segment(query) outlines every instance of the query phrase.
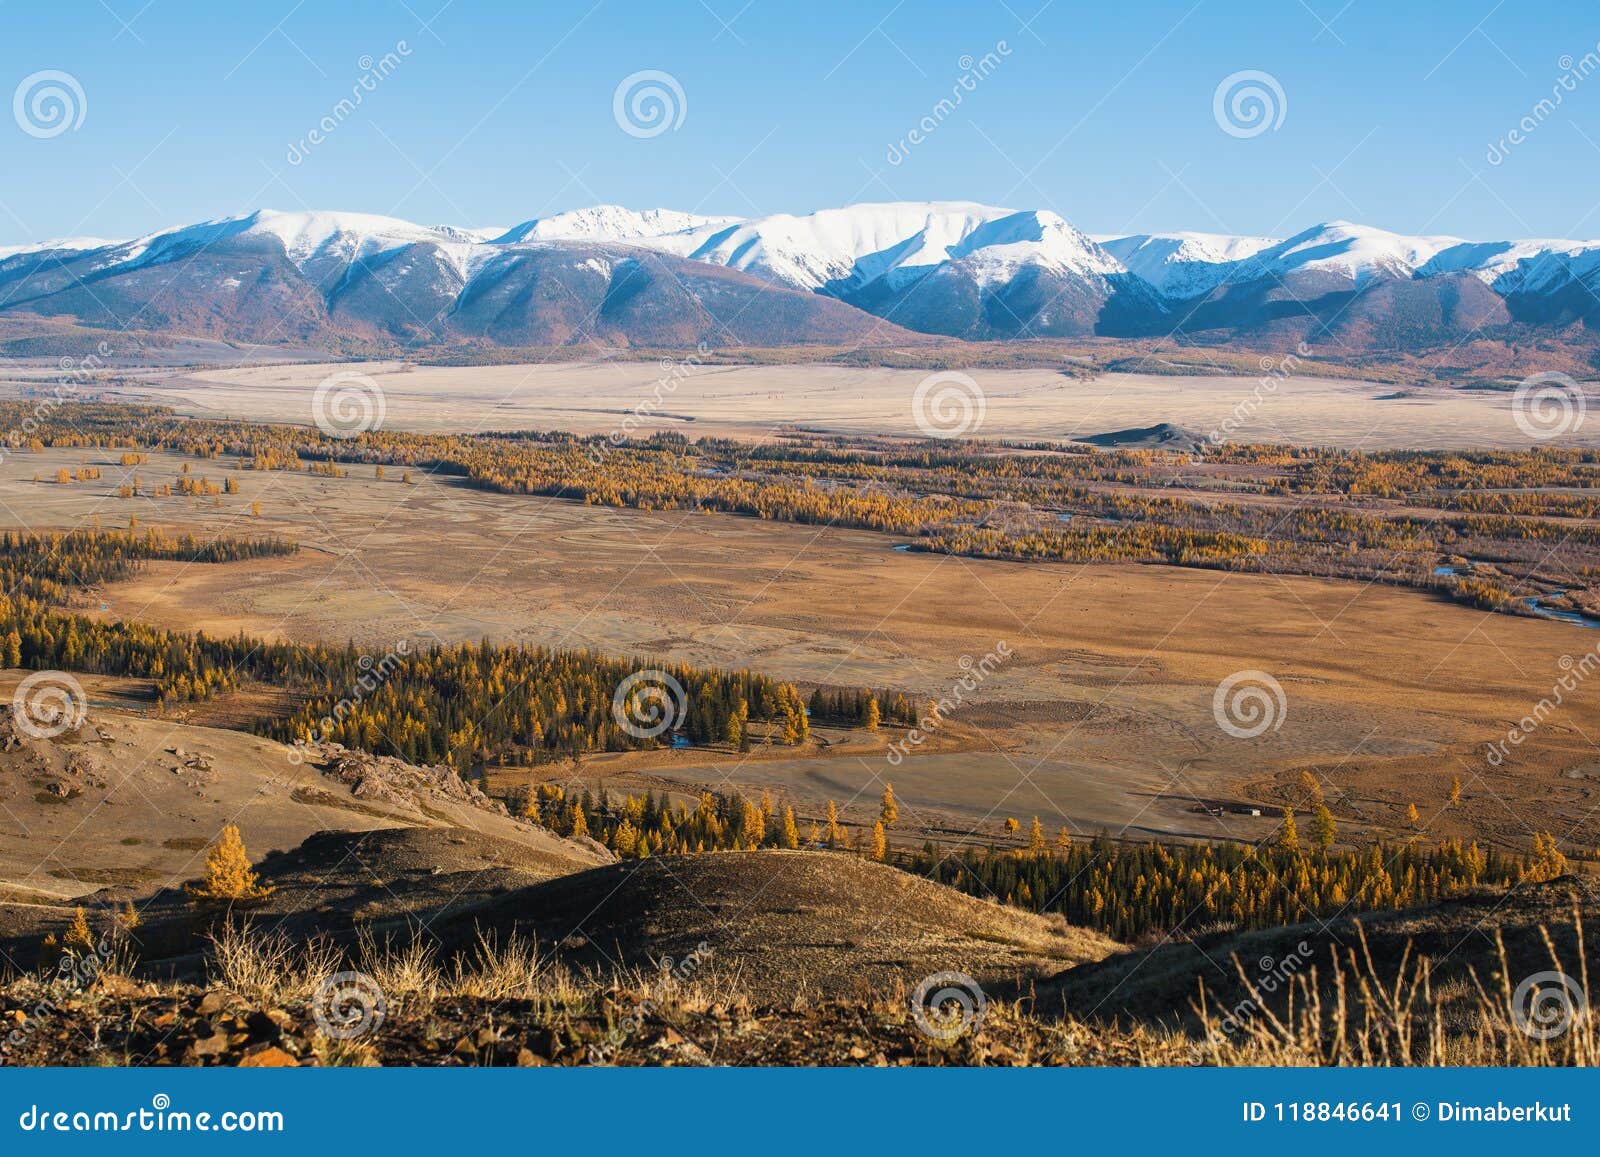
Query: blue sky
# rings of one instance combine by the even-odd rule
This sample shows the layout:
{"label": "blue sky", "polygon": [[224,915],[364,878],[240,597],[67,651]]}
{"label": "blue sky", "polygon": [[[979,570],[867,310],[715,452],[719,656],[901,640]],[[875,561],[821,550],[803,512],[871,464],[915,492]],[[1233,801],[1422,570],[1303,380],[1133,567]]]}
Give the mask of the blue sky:
{"label": "blue sky", "polygon": [[[600,201],[747,215],[876,200],[966,199],[1057,211],[1093,234],[1179,228],[1281,235],[1329,218],[1478,238],[1600,235],[1600,73],[1572,83],[1554,110],[1531,112],[1600,41],[1600,14],[1592,3],[1371,0],[1108,2],[855,0],[491,3],[486,0],[361,0],[219,4],[168,0],[0,2],[0,95],[46,69],[69,74],[82,92],[82,123],[53,136],[30,135],[16,118],[0,117],[0,243],[79,233],[118,237],[260,207],[361,209],[433,224],[498,225]],[[683,92],[681,124],[652,137],[629,136],[612,115],[618,82],[644,69],[669,73]],[[1281,92],[1281,122],[1254,136],[1229,135],[1214,116],[1214,95],[1224,78],[1247,69],[1268,74]],[[390,53],[398,63],[345,115],[333,111],[357,87],[364,61]],[[938,105],[986,55],[994,62],[951,111]],[[1538,124],[1495,165],[1486,154],[1528,115]],[[293,164],[290,149],[329,115],[337,127]],[[935,127],[896,164],[888,156],[926,116]]]}

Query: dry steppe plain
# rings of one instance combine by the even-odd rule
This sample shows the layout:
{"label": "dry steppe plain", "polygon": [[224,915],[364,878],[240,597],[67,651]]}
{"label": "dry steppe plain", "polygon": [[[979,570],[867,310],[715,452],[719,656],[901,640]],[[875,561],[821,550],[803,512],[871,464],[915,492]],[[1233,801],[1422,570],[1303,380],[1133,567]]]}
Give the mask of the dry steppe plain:
{"label": "dry steppe plain", "polygon": [[[294,558],[217,566],[161,563],[85,599],[84,610],[172,627],[306,640],[351,640],[378,656],[398,643],[492,639],[755,668],[798,683],[899,688],[921,700],[944,698],[975,662],[1008,650],[933,739],[894,764],[886,748],[900,733],[827,732],[804,754],[759,748],[748,756],[708,749],[596,757],[548,773],[615,787],[770,789],[813,817],[832,798],[852,821],[870,823],[884,782],[893,780],[910,833],[999,835],[1004,818],[1040,816],[1049,829],[1204,838],[1266,836],[1275,821],[1233,809],[1296,800],[1301,771],[1321,775],[1347,832],[1405,836],[1404,808],[1415,802],[1429,834],[1468,834],[1520,849],[1542,828],[1585,848],[1599,843],[1595,709],[1580,693],[1497,768],[1482,751],[1551,691],[1564,666],[1600,643],[1600,633],[1567,624],[1493,615],[1388,586],[1129,565],[1014,564],[900,552],[893,536],[714,515],[613,509],[472,490],[452,480],[353,467],[348,478],[241,472],[241,493],[212,499],[116,497],[125,471],[108,452],[86,455],[104,477],[63,486],[48,480],[84,455],[53,451],[10,458],[0,476],[0,510],[11,523],[37,527],[140,523],[214,534],[282,533],[303,545]],[[1247,669],[1270,672],[1286,693],[1277,726],[1250,740],[1227,735],[1212,712],[1218,682]],[[157,454],[136,472],[149,483],[176,480],[183,458]],[[234,464],[189,462],[215,479]],[[1464,784],[1460,807],[1445,806],[1455,777]],[[208,722],[231,710],[226,702],[206,708]],[[522,786],[520,771],[491,786]]]}

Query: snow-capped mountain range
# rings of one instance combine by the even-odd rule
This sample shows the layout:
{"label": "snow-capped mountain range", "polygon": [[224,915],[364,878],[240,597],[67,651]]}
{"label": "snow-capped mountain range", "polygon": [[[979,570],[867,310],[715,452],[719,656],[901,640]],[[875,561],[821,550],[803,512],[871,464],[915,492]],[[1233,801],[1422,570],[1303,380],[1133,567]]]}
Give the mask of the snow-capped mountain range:
{"label": "snow-capped mountain range", "polygon": [[407,343],[480,340],[511,344],[559,344],[588,340],[654,345],[704,341],[714,345],[901,340],[909,331],[974,339],[1148,334],[1226,330],[1416,345],[1486,328],[1585,324],[1600,319],[1600,241],[1521,240],[1478,242],[1443,236],[1408,236],[1337,220],[1282,239],[1192,232],[1090,237],[1050,210],[1014,210],[964,202],[898,202],[745,219],[599,205],[493,229],[427,225],[363,213],[263,211],[175,228],[127,241],[75,238],[0,249],[0,316],[26,312],[95,326],[200,332],[249,340],[306,339],[342,334]]}

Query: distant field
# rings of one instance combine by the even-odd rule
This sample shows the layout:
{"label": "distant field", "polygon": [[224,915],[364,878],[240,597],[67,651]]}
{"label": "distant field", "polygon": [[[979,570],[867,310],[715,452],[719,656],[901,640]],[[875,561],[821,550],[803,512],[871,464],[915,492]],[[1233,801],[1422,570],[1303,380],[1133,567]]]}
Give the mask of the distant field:
{"label": "distant field", "polygon": [[[802,683],[899,688],[919,698],[937,698],[1003,640],[1012,651],[932,742],[891,767],[884,749],[900,732],[846,732],[816,758],[694,750],[586,758],[578,774],[617,789],[631,785],[770,788],[814,815],[831,798],[868,823],[885,779],[894,781],[907,820],[920,827],[967,826],[996,836],[1007,815],[1074,830],[1257,838],[1272,830],[1273,818],[1206,814],[1197,800],[1291,802],[1301,769],[1320,771],[1348,830],[1403,834],[1405,805],[1415,802],[1431,834],[1474,834],[1524,849],[1535,821],[1584,848],[1600,842],[1591,793],[1600,769],[1581,730],[1581,704],[1548,722],[1498,770],[1485,764],[1482,747],[1549,693],[1563,655],[1578,656],[1600,642],[1600,631],[1483,613],[1409,590],[1351,582],[1126,565],[1019,564],[896,552],[892,536],[711,515],[620,510],[480,491],[420,475],[415,486],[359,466],[340,480],[295,472],[240,473],[241,493],[213,499],[116,497],[126,470],[104,451],[86,454],[103,478],[64,486],[47,480],[85,455],[55,450],[12,458],[0,481],[6,520],[42,527],[80,524],[96,511],[108,527],[140,523],[239,534],[281,532],[304,544],[296,558],[212,566],[160,563],[95,598],[88,611],[177,628],[319,640],[351,639],[379,654],[396,642],[490,638],[746,667]],[[1288,697],[1282,727],[1253,741],[1220,731],[1211,708],[1217,682],[1247,668],[1273,673]],[[158,454],[136,471],[149,483],[176,480],[183,460],[198,474],[220,477],[230,466]],[[1442,808],[1454,777],[1465,785],[1460,808]]]}
{"label": "distant field", "polygon": [[[706,434],[758,437],[783,424],[848,433],[918,434],[911,401],[925,371],[812,365],[718,366],[645,362],[567,363],[459,368],[387,363],[267,366],[190,373],[156,371],[126,378],[110,392],[119,399],[158,401],[190,414],[309,424],[316,385],[336,369],[365,373],[384,391],[387,426],[393,429],[471,431],[533,428],[606,433],[623,425],[637,434],[665,428],[693,437]],[[1233,440],[1365,448],[1528,447],[1529,439],[1513,421],[1508,391],[1395,386],[1349,380],[1120,374],[1082,380],[1051,370],[971,370],[983,393],[987,409],[979,435],[1006,439],[1068,439],[1167,421],[1203,435],[1228,422]],[[1590,422],[1560,444],[1600,445],[1600,423]]]}

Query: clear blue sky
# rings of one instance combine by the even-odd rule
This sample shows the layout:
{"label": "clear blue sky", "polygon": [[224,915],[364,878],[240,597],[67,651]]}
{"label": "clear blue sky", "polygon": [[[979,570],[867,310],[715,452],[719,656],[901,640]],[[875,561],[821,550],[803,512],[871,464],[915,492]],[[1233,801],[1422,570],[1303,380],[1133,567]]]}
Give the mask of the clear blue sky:
{"label": "clear blue sky", "polygon": [[[1437,0],[966,1],[576,0],[559,4],[424,0],[204,4],[182,0],[0,0],[0,97],[41,69],[70,73],[87,105],[81,126],[41,140],[0,112],[0,244],[74,233],[118,237],[258,207],[362,209],[434,224],[497,225],[600,201],[747,215],[886,199],[964,199],[1054,209],[1093,233],[1182,228],[1280,235],[1329,218],[1481,238],[1600,235],[1600,72],[1581,82],[1500,165],[1485,153],[1555,87],[1565,61],[1597,50],[1600,14],[1592,2]],[[624,76],[651,68],[672,74],[686,95],[682,125],[645,140],[624,133],[613,118],[613,93]],[[1228,136],[1213,117],[1213,94],[1222,78],[1247,68],[1271,73],[1286,97],[1282,125],[1251,138]],[[403,40],[410,54],[297,166],[287,152],[356,85],[363,55],[380,58]],[[1009,52],[898,166],[886,154],[958,82],[963,55],[978,59],[1004,41]]]}

